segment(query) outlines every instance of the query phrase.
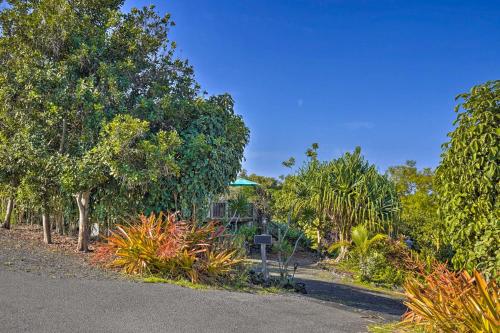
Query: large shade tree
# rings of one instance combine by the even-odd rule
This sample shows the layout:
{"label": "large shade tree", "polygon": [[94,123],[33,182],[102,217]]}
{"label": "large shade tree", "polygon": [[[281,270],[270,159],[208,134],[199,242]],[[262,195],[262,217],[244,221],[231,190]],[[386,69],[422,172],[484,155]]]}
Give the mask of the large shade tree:
{"label": "large shade tree", "polygon": [[459,95],[457,98],[463,101],[456,106],[457,117],[454,123],[456,127],[449,135],[449,141],[443,145],[442,159],[436,173],[441,214],[446,224],[446,238],[455,252],[452,261],[456,268],[478,269],[497,278],[500,265],[500,210],[498,199],[500,183],[499,179],[500,117],[500,81],[492,81],[472,88],[470,92]]}
{"label": "large shade tree", "polygon": [[194,215],[197,206],[207,201],[207,197],[222,190],[240,168],[244,147],[248,140],[248,131],[241,118],[234,113],[232,98],[226,95],[207,98],[200,94],[191,65],[175,56],[175,43],[169,40],[168,33],[173,24],[169,15],[159,16],[152,7],[133,9],[128,13],[121,12],[122,0],[85,1],[45,0],[10,0],[0,14],[0,99],[0,118],[11,119],[12,126],[0,128],[1,143],[9,145],[16,136],[20,136],[23,145],[35,147],[34,154],[28,159],[29,173],[17,175],[10,165],[2,161],[0,167],[4,187],[19,183],[38,200],[43,211],[48,210],[51,200],[58,196],[73,196],[79,213],[79,250],[87,251],[88,221],[92,213],[96,217],[122,216],[133,212],[174,208],[185,208]]}

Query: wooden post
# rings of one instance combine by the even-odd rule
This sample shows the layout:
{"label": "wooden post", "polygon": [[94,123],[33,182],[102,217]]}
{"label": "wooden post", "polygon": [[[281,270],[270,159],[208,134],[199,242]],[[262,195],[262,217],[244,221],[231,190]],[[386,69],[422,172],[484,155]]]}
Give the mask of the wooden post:
{"label": "wooden post", "polygon": [[262,234],[260,235],[255,235],[254,238],[254,244],[259,244],[261,249],[262,269],[263,276],[266,283],[269,279],[269,273],[267,265],[267,259],[266,246],[268,245],[272,245],[272,236],[267,234]]}

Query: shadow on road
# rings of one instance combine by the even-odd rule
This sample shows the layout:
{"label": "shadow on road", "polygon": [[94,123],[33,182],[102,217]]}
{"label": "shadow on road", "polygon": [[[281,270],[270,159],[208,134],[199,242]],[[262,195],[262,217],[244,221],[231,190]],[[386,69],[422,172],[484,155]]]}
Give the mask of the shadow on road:
{"label": "shadow on road", "polygon": [[297,278],[297,281],[305,283],[307,292],[304,296],[314,298],[319,300],[332,302],[340,304],[360,310],[375,312],[388,319],[396,319],[402,315],[406,310],[406,308],[400,299],[394,298],[379,292],[364,289],[339,283],[301,278]]}

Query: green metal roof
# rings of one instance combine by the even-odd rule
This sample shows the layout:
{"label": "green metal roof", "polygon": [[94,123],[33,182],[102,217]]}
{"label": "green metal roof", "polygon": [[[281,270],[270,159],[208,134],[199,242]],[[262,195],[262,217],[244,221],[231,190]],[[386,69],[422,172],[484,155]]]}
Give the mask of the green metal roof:
{"label": "green metal roof", "polygon": [[261,185],[257,183],[243,178],[237,178],[235,181],[230,183],[229,185],[232,186],[236,187],[239,186],[259,186]]}

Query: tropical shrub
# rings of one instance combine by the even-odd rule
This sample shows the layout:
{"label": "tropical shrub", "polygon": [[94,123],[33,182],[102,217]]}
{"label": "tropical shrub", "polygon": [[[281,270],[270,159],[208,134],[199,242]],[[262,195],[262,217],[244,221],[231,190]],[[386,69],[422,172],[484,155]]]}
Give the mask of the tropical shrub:
{"label": "tropical shrub", "polygon": [[350,246],[351,250],[346,258],[341,262],[336,265],[336,267],[346,270],[358,276],[359,280],[390,288],[401,286],[404,282],[406,277],[412,270],[414,265],[411,252],[405,243],[400,239],[392,239],[385,235],[377,234],[370,238],[367,228],[363,225],[358,225],[352,229],[351,242],[338,242],[331,245],[328,250],[332,254],[336,254],[339,248],[343,245]]}
{"label": "tropical shrub", "polygon": [[158,274],[172,279],[185,278],[195,282],[204,282],[211,283],[229,279],[238,267],[242,260],[239,249],[224,235],[225,229],[216,222],[210,222],[204,225],[198,225],[192,222],[178,219],[176,214],[162,214],[156,215],[152,214],[148,217],[143,215],[136,221],[127,226],[120,225],[106,238],[107,242],[97,249],[95,259],[104,263],[109,266],[118,268],[129,274]]}
{"label": "tropical shrub", "polygon": [[252,243],[253,243],[254,236],[257,234],[257,227],[253,225],[243,225],[237,230],[236,234],[242,237],[244,240],[245,241],[251,244]]}
{"label": "tropical shrub", "polygon": [[364,266],[363,274],[360,276],[362,280],[374,283],[374,284],[387,287],[401,286],[404,282],[406,274],[407,273],[403,270],[394,265],[386,258],[385,253],[375,251],[369,255],[366,260]]}
{"label": "tropical shrub", "polygon": [[298,240],[300,245],[305,248],[311,247],[311,242],[309,238],[307,238],[305,233],[297,227],[288,223],[280,222],[276,222],[272,221],[268,227],[268,231],[273,237],[278,238],[280,233],[285,234],[286,232],[286,237],[288,242],[294,243]]}
{"label": "tropical shrub", "polygon": [[362,280],[368,280],[368,271],[367,273],[368,265],[369,251],[375,243],[380,241],[386,238],[386,236],[381,234],[377,234],[370,238],[369,237],[369,232],[365,225],[359,225],[352,228],[351,235],[351,242],[344,241],[338,242],[331,245],[328,249],[331,254],[341,247],[352,246],[356,252],[359,260],[359,269],[361,276]]}
{"label": "tropical shrub", "polygon": [[455,128],[448,136],[450,141],[444,144],[441,162],[436,172],[436,181],[440,212],[444,219],[446,231],[445,240],[453,247],[454,255],[452,261],[456,269],[479,270],[489,277],[499,277],[500,257],[500,212],[498,198],[500,179],[499,157],[500,137],[499,133],[500,123],[500,80],[473,87],[470,92],[458,96],[463,102],[456,107],[457,117],[454,123]]}
{"label": "tropical shrub", "polygon": [[435,263],[432,272],[428,275],[421,266],[419,275],[408,280],[405,285],[407,299],[405,303],[410,310],[403,316],[403,326],[419,326],[428,332],[481,332],[496,333],[500,332],[500,291],[494,279],[487,282],[481,273],[474,271],[472,276],[465,271],[456,273],[451,271],[442,263]]}

